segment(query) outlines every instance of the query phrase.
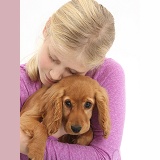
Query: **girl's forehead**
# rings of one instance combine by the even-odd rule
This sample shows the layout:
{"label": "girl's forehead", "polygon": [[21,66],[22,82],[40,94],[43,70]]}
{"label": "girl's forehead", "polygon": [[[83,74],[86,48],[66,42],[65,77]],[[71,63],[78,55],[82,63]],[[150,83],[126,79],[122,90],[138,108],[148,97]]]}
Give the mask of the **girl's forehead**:
{"label": "girl's forehead", "polygon": [[[75,57],[73,56],[78,57],[81,53],[82,52],[77,49],[79,48],[71,49],[67,49],[69,48],[61,44],[59,44],[55,42],[54,41],[54,40],[50,38],[49,37],[47,41],[46,41],[48,45],[48,47],[50,50],[51,51],[56,52],[58,54],[62,54],[60,55],[66,56],[67,55],[69,57]],[[80,56],[83,57],[83,55]]]}
{"label": "girl's forehead", "polygon": [[58,60],[62,63],[67,67],[73,69],[74,69],[79,72],[87,72],[89,69],[85,62],[85,58],[84,54],[79,52],[80,51],[74,50],[76,51],[71,50],[67,50],[65,47],[58,45],[56,45],[52,43],[49,41],[47,42],[48,50],[50,55],[57,60]]}
{"label": "girl's forehead", "polygon": [[61,46],[61,48],[58,47],[60,46],[57,46],[49,45],[48,48],[49,51],[52,56],[56,56],[58,59],[58,56],[61,60],[61,58],[64,59],[70,59],[78,61],[83,62],[84,58],[84,55],[83,54],[78,52],[78,51],[67,50]]}

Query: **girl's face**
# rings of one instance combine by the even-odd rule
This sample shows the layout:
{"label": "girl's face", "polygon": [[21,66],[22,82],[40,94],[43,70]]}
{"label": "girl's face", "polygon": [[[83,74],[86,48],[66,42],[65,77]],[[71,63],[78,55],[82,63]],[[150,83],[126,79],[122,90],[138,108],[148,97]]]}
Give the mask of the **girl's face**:
{"label": "girl's face", "polygon": [[60,54],[56,53],[55,49],[51,45],[49,37],[43,44],[38,58],[38,67],[39,71],[40,79],[43,84],[47,86],[50,86],[60,80],[64,77],[69,76],[75,74],[85,75],[89,70],[89,68],[85,67],[83,64],[83,58],[82,56],[77,58],[76,56],[72,55],[66,55],[64,58],[65,52],[64,54]]}

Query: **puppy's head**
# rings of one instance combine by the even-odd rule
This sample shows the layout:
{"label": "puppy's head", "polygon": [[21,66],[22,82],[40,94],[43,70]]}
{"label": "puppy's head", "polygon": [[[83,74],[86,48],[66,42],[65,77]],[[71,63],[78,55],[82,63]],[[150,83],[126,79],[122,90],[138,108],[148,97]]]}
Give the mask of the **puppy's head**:
{"label": "puppy's head", "polygon": [[66,132],[69,134],[75,135],[82,134],[88,131],[90,127],[90,121],[92,114],[93,107],[95,106],[95,96],[93,87],[90,83],[89,79],[87,77],[83,76],[72,76],[72,78],[67,78],[68,83],[66,88],[65,89],[65,93],[63,97],[63,122]]}
{"label": "puppy's head", "polygon": [[[46,117],[45,115],[44,121],[48,126],[48,130],[51,134],[57,131],[58,127],[61,123],[62,122],[64,126],[65,131],[69,134],[75,135],[82,134],[88,131],[90,127],[90,121],[92,114],[93,109],[95,106],[98,108],[99,116],[99,122],[104,132],[104,137],[108,136],[110,123],[109,119],[108,102],[108,100],[107,95],[104,89],[94,80],[86,76],[71,76],[63,78],[60,82],[59,82],[50,87],[47,91],[45,95],[45,96],[48,100],[47,101],[48,105],[47,105],[46,109],[48,110],[47,115]],[[50,116],[50,119],[46,118]],[[50,102],[51,105],[49,105]]]}

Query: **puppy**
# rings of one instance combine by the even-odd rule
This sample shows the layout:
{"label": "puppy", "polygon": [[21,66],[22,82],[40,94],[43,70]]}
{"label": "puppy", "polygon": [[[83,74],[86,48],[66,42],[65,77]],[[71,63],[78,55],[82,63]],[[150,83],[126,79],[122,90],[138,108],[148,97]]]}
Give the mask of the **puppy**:
{"label": "puppy", "polygon": [[105,139],[109,135],[110,127],[110,122],[108,102],[108,97],[105,89],[100,86],[97,81],[94,80],[86,76],[75,75],[66,77],[57,83],[54,84],[50,87],[42,87],[27,99],[21,111],[20,116],[20,127],[27,135],[31,137],[28,146],[28,158],[36,160],[42,160],[44,156],[45,149],[47,137],[52,134],[56,132],[62,124],[67,134],[59,138],[59,141],[65,143],[70,143],[84,145],[89,145],[93,138],[93,133],[90,124],[90,120],[92,116],[92,112],[94,107],[98,108],[99,123],[103,131]]}

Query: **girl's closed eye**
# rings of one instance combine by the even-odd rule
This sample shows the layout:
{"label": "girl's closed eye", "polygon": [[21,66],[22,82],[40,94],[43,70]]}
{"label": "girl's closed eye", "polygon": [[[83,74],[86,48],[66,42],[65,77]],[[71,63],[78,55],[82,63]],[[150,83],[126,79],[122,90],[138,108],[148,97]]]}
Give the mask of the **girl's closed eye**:
{"label": "girl's closed eye", "polygon": [[50,54],[51,53],[48,53],[48,57],[53,61],[54,61],[56,60],[52,58]]}
{"label": "girl's closed eye", "polygon": [[80,75],[84,75],[86,73],[84,72],[80,72],[70,68],[67,68],[68,71],[72,74]]}
{"label": "girl's closed eye", "polygon": [[48,56],[52,62],[57,62],[55,63],[60,64],[60,61],[55,58],[53,58],[50,54],[49,52],[48,55]]}
{"label": "girl's closed eye", "polygon": [[72,69],[68,68],[69,72],[72,74],[78,74],[78,72]]}

